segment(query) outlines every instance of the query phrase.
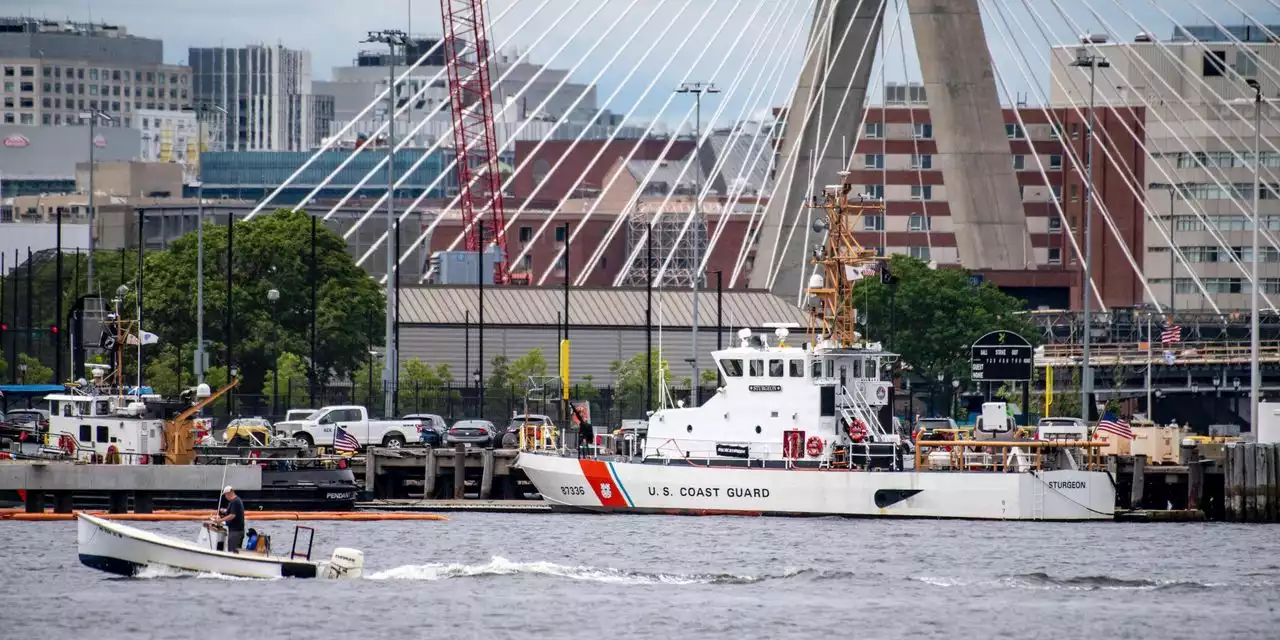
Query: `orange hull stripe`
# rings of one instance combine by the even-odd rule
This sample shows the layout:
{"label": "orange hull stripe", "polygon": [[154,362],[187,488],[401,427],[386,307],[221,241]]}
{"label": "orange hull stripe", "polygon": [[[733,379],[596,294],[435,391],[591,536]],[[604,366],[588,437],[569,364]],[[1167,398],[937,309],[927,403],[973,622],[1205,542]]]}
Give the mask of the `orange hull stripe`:
{"label": "orange hull stripe", "polygon": [[608,507],[627,507],[628,505],[622,490],[614,481],[606,464],[602,461],[581,459],[579,463],[585,478],[602,505]]}

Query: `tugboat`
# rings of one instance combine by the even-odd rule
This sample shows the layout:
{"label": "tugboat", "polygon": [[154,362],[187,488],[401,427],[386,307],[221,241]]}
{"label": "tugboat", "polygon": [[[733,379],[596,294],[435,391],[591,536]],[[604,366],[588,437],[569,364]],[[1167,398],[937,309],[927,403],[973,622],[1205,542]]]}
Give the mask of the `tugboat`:
{"label": "tugboat", "polygon": [[1001,406],[986,407],[972,438],[910,442],[883,424],[880,411],[890,403],[891,367],[898,357],[857,333],[851,294],[854,282],[875,271],[876,252],[862,248],[853,236],[864,213],[883,213],[883,203],[849,199],[849,184],[827,186],[817,206],[825,212],[813,230],[827,234],[812,258],[817,270],[808,283],[806,340],[797,346],[789,341],[791,326],[775,325],[774,338],[741,329],[737,346],[711,353],[726,384],[699,407],[662,408],[650,414],[647,434],[636,456],[569,457],[564,451],[538,447],[533,437],[515,461],[554,510],[682,514],[822,515],[1072,521],[1113,519],[1115,488],[1098,452],[1104,444],[1083,438],[1049,439],[1017,432]]}
{"label": "tugboat", "polygon": [[[84,364],[89,379],[66,385],[63,392],[45,396],[50,419],[46,432],[19,453],[20,457],[56,459],[92,464],[257,464],[262,467],[262,489],[240,494],[252,509],[298,511],[338,511],[354,509],[358,488],[346,460],[308,457],[309,448],[288,440],[251,440],[247,443],[231,442],[224,446],[198,444],[198,434],[205,430],[196,414],[239,384],[235,380],[215,392],[203,384],[184,393],[178,401],[167,401],[144,386],[128,387],[123,379],[124,345],[137,335],[136,323],[119,318],[118,300],[116,313],[107,314],[100,343],[112,356],[113,365]],[[206,508],[217,501],[217,492],[155,492],[154,507],[162,509]],[[109,505],[109,494],[84,491],[72,496],[77,508],[101,508]],[[12,500],[17,495],[1,497]]]}

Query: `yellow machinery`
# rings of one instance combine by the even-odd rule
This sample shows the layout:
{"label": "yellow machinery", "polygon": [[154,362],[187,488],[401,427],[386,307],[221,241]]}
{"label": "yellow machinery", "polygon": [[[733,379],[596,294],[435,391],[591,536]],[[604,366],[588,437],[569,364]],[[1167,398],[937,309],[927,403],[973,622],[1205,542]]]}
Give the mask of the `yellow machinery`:
{"label": "yellow machinery", "polygon": [[205,407],[211,404],[228,392],[238,386],[239,380],[232,381],[205,398],[201,399],[172,419],[165,421],[164,428],[166,463],[179,465],[192,464],[195,460],[193,429],[198,425],[191,418]]}

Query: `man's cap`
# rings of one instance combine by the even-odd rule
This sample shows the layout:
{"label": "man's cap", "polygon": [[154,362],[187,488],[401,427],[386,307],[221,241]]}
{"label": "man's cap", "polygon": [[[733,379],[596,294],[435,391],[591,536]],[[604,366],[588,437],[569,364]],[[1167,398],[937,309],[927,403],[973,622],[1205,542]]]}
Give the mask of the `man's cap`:
{"label": "man's cap", "polygon": [[230,485],[226,485],[222,490],[222,494],[225,494],[230,493],[233,491],[233,487]]}

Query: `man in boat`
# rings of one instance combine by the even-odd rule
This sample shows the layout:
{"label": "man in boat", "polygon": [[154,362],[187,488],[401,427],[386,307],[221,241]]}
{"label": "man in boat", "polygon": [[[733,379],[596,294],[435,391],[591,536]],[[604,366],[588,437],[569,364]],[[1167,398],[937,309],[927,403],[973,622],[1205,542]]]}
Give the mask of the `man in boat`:
{"label": "man in boat", "polygon": [[227,485],[223,489],[222,494],[226,505],[220,508],[216,521],[225,524],[228,530],[226,550],[237,554],[243,545],[245,533],[245,519],[243,502],[236,494],[231,486]]}

